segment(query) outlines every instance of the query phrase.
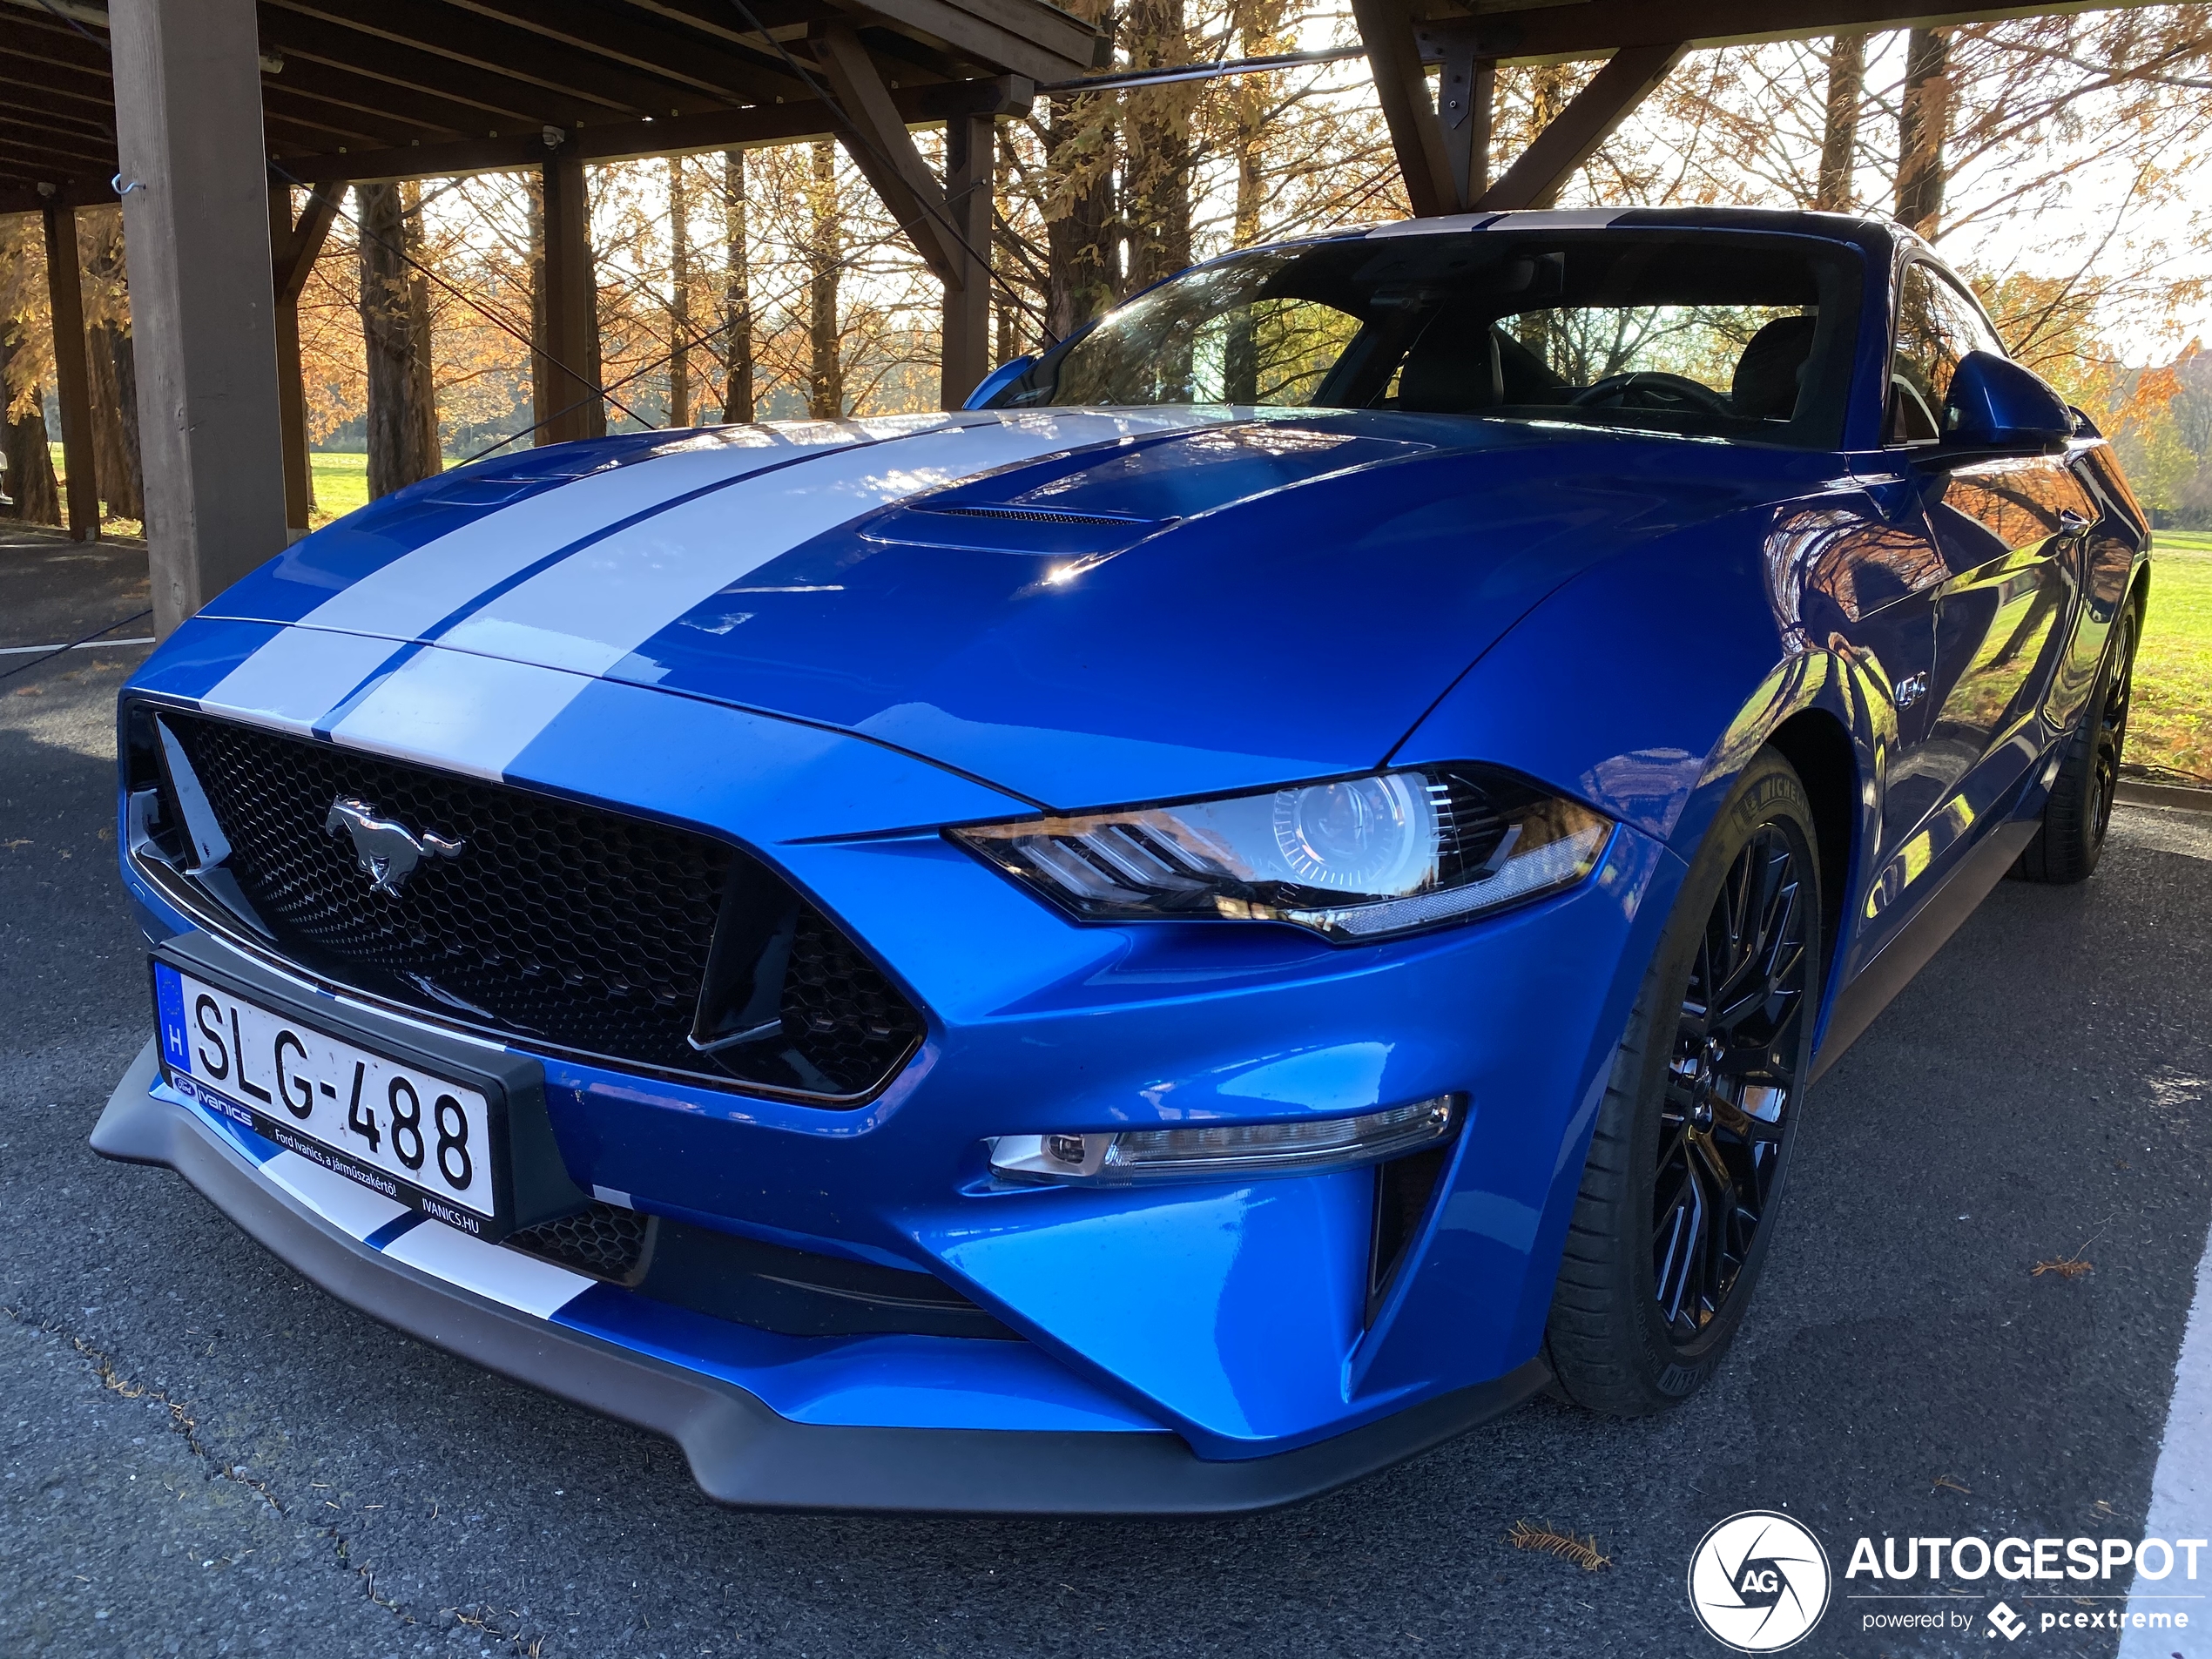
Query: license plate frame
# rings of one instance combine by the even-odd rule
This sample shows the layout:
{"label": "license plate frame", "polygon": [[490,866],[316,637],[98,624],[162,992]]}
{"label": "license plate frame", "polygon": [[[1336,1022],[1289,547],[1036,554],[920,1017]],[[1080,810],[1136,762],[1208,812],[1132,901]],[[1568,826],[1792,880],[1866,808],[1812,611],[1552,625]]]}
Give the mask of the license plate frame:
{"label": "license plate frame", "polygon": [[[390,1029],[329,995],[305,993],[227,950],[179,948],[173,941],[153,951],[148,963],[157,1021],[157,1050],[165,1082],[207,1109],[254,1130],[264,1138],[410,1209],[489,1242],[582,1207],[587,1197],[569,1177],[553,1139],[544,1104],[542,1067],[527,1058],[497,1051],[481,1054],[434,1034]],[[352,1052],[384,1068],[386,1076],[409,1076],[423,1106],[424,1128],[435,1125],[433,1097],[421,1085],[430,1081],[480,1100],[487,1194],[469,1186],[470,1204],[287,1120],[273,1094],[262,1103],[238,1086],[239,1074],[219,1082],[193,1069],[192,1017],[184,989],[192,981],[288,1032],[309,1053]],[[219,1021],[226,1045],[233,1039],[228,1008]],[[269,1055],[258,1057],[265,1083],[273,1080]],[[470,1102],[455,1099],[466,1118]],[[435,1142],[424,1132],[425,1152]]]}

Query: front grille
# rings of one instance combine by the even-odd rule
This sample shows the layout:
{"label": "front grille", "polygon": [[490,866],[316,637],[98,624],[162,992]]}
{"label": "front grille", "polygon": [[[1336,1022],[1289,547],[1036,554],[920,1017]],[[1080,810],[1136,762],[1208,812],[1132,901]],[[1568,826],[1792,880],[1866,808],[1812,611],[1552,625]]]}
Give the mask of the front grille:
{"label": "front grille", "polygon": [[[279,953],[315,974],[385,1000],[553,1048],[820,1099],[866,1095],[887,1080],[921,1041],[921,1016],[857,948],[774,872],[725,842],[647,820],[226,721],[164,712],[233,850],[225,867]],[[462,843],[455,857],[424,856],[395,894],[374,889],[346,833],[325,828],[334,800],[355,799],[415,833]],[[760,1012],[747,1039],[705,1055],[691,1045],[704,994],[713,1013],[722,978],[734,978]],[[748,921],[717,948],[717,918],[735,913]]]}

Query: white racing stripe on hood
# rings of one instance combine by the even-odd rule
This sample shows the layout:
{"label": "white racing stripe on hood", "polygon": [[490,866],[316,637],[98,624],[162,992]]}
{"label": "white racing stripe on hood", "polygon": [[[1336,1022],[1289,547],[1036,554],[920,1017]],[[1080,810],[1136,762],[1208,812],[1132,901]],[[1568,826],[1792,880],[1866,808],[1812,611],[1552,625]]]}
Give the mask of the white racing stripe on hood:
{"label": "white racing stripe on hood", "polygon": [[1073,448],[1223,418],[1220,414],[1170,409],[1114,412],[1042,410],[830,455],[701,497],[608,536],[517,584],[437,637],[436,644],[595,675],[603,674],[692,608],[783,554],[878,507],[1002,467]]}
{"label": "white racing stripe on hood", "polygon": [[403,639],[415,639],[482,592],[565,546],[686,492],[791,460],[809,449],[833,450],[863,442],[873,435],[853,423],[809,422],[732,428],[674,447],[670,453],[606,468],[482,516],[366,575],[299,619],[303,625]]}
{"label": "white racing stripe on hood", "polygon": [[429,649],[420,651],[360,699],[330,730],[334,742],[496,780],[512,760],[592,681],[572,674],[468,654]]}
{"label": "white racing stripe on hood", "polygon": [[293,628],[280,631],[202,696],[203,707],[246,714],[278,728],[306,736],[322,717],[401,649],[391,639]]}

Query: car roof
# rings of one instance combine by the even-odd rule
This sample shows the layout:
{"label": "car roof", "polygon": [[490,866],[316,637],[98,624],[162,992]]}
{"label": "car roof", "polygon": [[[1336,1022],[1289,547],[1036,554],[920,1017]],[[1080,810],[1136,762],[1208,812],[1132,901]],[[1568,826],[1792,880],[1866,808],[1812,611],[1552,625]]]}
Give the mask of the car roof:
{"label": "car roof", "polygon": [[1618,229],[1730,232],[1799,235],[1850,245],[1885,261],[1907,245],[1926,251],[1918,236],[1890,219],[1875,214],[1826,212],[1798,209],[1728,206],[1662,207],[1631,206],[1474,212],[1401,220],[1286,239],[1272,246],[1289,247],[1351,239],[1381,239],[1497,230],[1518,233]]}

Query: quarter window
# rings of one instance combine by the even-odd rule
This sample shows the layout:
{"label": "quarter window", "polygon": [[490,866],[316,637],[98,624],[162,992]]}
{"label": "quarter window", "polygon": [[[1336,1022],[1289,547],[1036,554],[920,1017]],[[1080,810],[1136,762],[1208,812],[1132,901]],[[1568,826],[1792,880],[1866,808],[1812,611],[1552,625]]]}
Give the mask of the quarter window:
{"label": "quarter window", "polygon": [[1890,443],[1926,443],[1940,439],[1945,403],[1957,364],[1968,352],[1980,350],[2004,356],[2004,347],[1975,305],[1932,266],[1919,262],[1907,266],[1900,289],[1896,344],[1892,360],[1887,438]]}

